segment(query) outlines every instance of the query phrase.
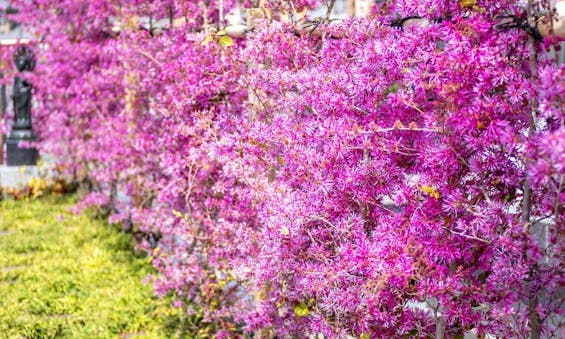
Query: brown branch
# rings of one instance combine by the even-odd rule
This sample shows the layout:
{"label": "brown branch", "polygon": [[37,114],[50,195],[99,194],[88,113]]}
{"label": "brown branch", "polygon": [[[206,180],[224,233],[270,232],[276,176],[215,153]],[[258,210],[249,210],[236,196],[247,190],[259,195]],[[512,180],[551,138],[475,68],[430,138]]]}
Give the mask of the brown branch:
{"label": "brown branch", "polygon": [[330,22],[329,21],[331,13],[333,10],[336,0],[330,0],[330,2],[328,6],[324,22],[325,22],[326,24]]}
{"label": "brown branch", "polygon": [[224,26],[224,2],[223,0],[219,0],[219,20],[218,24],[219,28],[223,28]]}

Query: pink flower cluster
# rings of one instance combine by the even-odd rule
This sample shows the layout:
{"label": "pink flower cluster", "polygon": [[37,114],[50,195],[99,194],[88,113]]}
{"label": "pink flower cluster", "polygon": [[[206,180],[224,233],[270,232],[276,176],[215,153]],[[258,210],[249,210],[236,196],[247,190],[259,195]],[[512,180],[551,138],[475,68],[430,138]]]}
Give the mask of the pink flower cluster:
{"label": "pink flower cluster", "polygon": [[[371,16],[319,27],[323,34],[296,34],[295,27],[275,21],[264,23],[231,44],[219,44],[219,36],[207,37],[201,25],[218,21],[221,4],[229,9],[235,1],[210,1],[20,0],[18,20],[32,27],[42,44],[34,80],[38,107],[34,110],[36,130],[44,151],[55,154],[71,173],[95,190],[89,201],[111,201],[135,226],[152,235],[146,244],[160,273],[153,278],[158,295],[173,293],[184,308],[225,338],[248,332],[261,336],[302,337],[321,334],[329,338],[357,337],[370,338],[457,336],[469,331],[506,337],[520,337],[537,333],[549,336],[562,326],[564,273],[565,132],[564,125],[565,74],[539,45],[535,47],[539,72],[531,67],[527,33],[517,30],[496,30],[497,15],[525,11],[510,1],[389,1]],[[185,17],[184,26],[164,30],[160,35],[131,26],[132,17],[156,19]],[[392,20],[410,14],[438,20],[401,29],[389,26]],[[266,1],[269,8],[312,6],[312,1]],[[128,196],[118,202],[118,191]]]}

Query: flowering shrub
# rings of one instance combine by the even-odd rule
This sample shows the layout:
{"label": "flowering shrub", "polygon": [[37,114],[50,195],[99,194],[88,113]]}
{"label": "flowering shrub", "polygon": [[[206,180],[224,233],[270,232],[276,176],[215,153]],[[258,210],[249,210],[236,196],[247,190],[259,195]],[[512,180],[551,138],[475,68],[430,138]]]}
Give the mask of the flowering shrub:
{"label": "flowering shrub", "polygon": [[[62,159],[69,171],[90,184],[96,192],[89,200],[115,204],[118,190],[126,194],[113,220],[127,219],[152,236],[145,245],[153,248],[154,264],[162,273],[154,278],[157,294],[174,293],[187,312],[198,313],[220,338],[253,332],[261,336],[322,334],[328,337],[453,337],[472,330],[507,337],[549,335],[559,329],[564,303],[557,297],[564,282],[562,250],[564,225],[561,209],[564,190],[563,73],[540,45],[521,30],[497,30],[498,16],[525,12],[512,1],[389,1],[376,7],[370,17],[317,27],[321,34],[299,34],[292,24],[264,21],[243,39],[228,38],[201,25],[217,23],[234,1],[110,1],[67,2],[42,0],[32,4],[19,0],[20,20],[28,22],[46,43],[34,79],[39,106],[35,111],[41,147]],[[151,29],[138,29],[142,17],[187,19],[159,34]],[[399,17],[414,15],[435,20],[398,29],[389,24]],[[314,5],[311,1],[265,2],[267,8],[292,10]]]}

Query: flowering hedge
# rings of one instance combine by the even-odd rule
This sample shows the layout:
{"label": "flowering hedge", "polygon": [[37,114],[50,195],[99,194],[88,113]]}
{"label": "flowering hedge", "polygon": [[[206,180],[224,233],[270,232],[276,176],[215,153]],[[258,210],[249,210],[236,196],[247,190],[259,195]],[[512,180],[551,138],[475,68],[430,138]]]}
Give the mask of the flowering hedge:
{"label": "flowering hedge", "polygon": [[[41,44],[34,80],[36,94],[35,127],[44,151],[55,154],[78,179],[89,182],[93,190],[83,203],[111,204],[118,209],[112,219],[130,221],[152,236],[148,243],[161,274],[154,279],[157,294],[173,293],[190,314],[196,312],[221,338],[250,332],[263,336],[302,336],[321,333],[328,337],[454,337],[467,331],[509,337],[549,335],[560,328],[564,308],[559,293],[565,281],[563,262],[565,150],[563,67],[559,67],[541,43],[518,29],[496,29],[501,15],[525,16],[526,9],[512,1],[389,1],[374,7],[371,16],[316,27],[317,33],[299,34],[294,25],[277,19],[264,21],[240,40],[202,26],[218,24],[235,1],[21,1],[15,1],[22,12],[16,18],[34,28]],[[281,12],[316,5],[315,1],[267,1],[261,4]],[[143,17],[181,22],[160,33],[138,27]],[[416,15],[435,20],[423,25],[390,26],[396,18]],[[116,192],[124,192],[129,198],[116,207]]]}

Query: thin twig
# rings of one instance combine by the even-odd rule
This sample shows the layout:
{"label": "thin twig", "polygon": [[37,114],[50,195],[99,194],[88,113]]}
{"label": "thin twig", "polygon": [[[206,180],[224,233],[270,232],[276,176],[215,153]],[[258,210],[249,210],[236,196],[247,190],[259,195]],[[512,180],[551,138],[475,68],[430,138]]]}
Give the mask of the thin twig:
{"label": "thin twig", "polygon": [[290,16],[289,20],[294,26],[297,15],[297,12],[292,0],[287,0],[289,8],[290,8],[289,16]]}
{"label": "thin twig", "polygon": [[373,130],[367,131],[361,131],[357,132],[360,134],[381,133],[395,131],[404,131],[425,132],[440,133],[442,132],[438,129],[434,128],[406,127],[391,127],[389,128],[381,128]]}
{"label": "thin twig", "polygon": [[330,0],[330,2],[328,6],[324,22],[327,24],[328,22],[329,24],[329,19],[332,11],[335,4],[336,0]]}
{"label": "thin twig", "polygon": [[420,114],[425,115],[424,111],[421,110],[415,103],[408,101],[403,101],[404,104],[414,109],[420,113]]}
{"label": "thin twig", "polygon": [[490,244],[493,242],[488,240],[480,238],[476,236],[470,235],[464,233],[458,232],[448,229],[447,229],[451,234],[463,237],[469,239],[478,241],[482,242],[486,244]]}
{"label": "thin twig", "polygon": [[333,224],[331,222],[324,218],[320,216],[310,216],[309,219],[311,221],[321,221],[338,231],[340,231],[340,229]]}
{"label": "thin twig", "polygon": [[141,50],[137,49],[135,49],[136,52],[143,56],[144,56],[154,62],[156,65],[161,66],[162,64],[161,62],[152,56],[145,52]]}

